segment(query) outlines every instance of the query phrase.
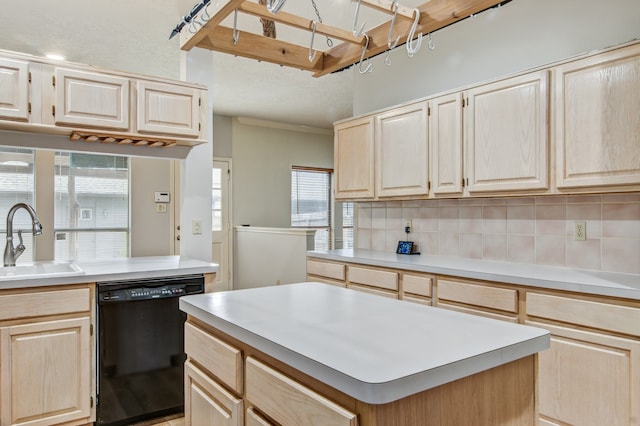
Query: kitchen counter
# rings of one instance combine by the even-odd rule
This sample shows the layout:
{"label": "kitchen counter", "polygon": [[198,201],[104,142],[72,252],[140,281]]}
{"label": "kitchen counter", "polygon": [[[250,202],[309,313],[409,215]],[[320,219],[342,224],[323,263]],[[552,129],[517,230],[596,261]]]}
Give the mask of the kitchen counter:
{"label": "kitchen counter", "polygon": [[532,355],[549,347],[550,337],[546,330],[389,299],[320,283],[299,283],[279,286],[191,296],[180,298],[180,308],[192,317],[298,370],[360,401],[371,404],[384,404]]}
{"label": "kitchen counter", "polygon": [[308,251],[308,257],[406,270],[521,285],[549,289],[640,300],[640,275],[603,272],[557,267],[493,261],[478,260],[455,257],[424,255],[401,255],[379,251],[368,250],[340,249],[342,250]]}
{"label": "kitchen counter", "polygon": [[0,279],[0,290],[59,285],[73,284],[91,282],[129,280],[159,277],[211,273],[217,273],[219,268],[217,264],[205,262],[200,260],[183,258],[179,256],[150,256],[148,257],[138,257],[82,262],[75,262],[81,269],[81,273],[65,276],[37,277]]}

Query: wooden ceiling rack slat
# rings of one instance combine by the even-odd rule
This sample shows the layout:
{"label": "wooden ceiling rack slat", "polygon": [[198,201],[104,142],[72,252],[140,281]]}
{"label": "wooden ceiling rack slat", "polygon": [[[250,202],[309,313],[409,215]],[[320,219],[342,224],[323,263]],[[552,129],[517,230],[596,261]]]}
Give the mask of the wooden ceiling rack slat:
{"label": "wooden ceiling rack slat", "polygon": [[[312,72],[314,77],[318,77],[347,68],[355,64],[359,63],[365,42],[365,35],[355,36],[349,31],[316,22],[316,33],[343,41],[325,51],[318,51],[313,60],[309,62],[309,45],[300,45],[244,31],[238,31],[239,37],[237,44],[233,40],[233,29],[219,24],[237,9],[238,12],[272,20],[276,22],[310,32],[313,20],[282,11],[276,14],[269,13],[265,6],[249,0],[222,0],[217,3],[210,2],[209,10],[204,10],[195,18],[201,21],[203,13],[207,13],[211,18],[192,34],[187,25],[181,33],[181,49],[188,50],[197,47],[296,68]],[[500,0],[428,0],[417,7],[420,13],[419,23],[415,33],[430,33],[485,10],[510,1]],[[389,50],[387,43],[392,19],[365,31],[369,38],[369,43],[364,57],[368,58]],[[400,37],[400,44],[405,43],[410,32],[414,17],[413,9],[399,4],[396,18],[393,33],[394,37]],[[393,15],[395,2],[387,0],[361,0],[361,5]],[[349,8],[345,13],[353,13],[353,9]]]}

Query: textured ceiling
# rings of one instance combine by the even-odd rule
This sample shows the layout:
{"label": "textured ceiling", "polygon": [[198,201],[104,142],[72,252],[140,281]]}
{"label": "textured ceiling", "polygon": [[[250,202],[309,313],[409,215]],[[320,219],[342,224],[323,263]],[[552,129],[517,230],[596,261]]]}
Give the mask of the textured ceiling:
{"label": "textured ceiling", "polygon": [[[50,52],[62,53],[69,61],[170,78],[180,78],[180,55],[178,37],[168,40],[171,30],[196,2],[196,0],[105,0],[30,1],[0,0],[0,48],[42,56]],[[332,122],[352,115],[352,84],[354,76],[353,69],[314,79],[310,73],[223,54],[213,53],[214,80],[209,87],[214,95],[213,106],[215,114],[249,117],[315,127],[331,128]],[[317,0],[317,4],[324,22],[350,29],[353,9],[350,0]],[[310,0],[290,0],[282,9],[313,18],[313,10]],[[297,39],[300,44],[307,44],[308,33],[292,34],[278,24],[279,35]],[[260,25],[257,18],[243,16],[240,25],[244,28]],[[326,48],[324,38],[316,38],[316,49]]]}

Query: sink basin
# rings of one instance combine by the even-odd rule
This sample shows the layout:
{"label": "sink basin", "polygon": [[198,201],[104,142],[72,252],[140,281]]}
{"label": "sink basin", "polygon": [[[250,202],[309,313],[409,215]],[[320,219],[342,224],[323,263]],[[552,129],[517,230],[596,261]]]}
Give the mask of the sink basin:
{"label": "sink basin", "polygon": [[0,267],[0,281],[29,279],[38,278],[47,278],[80,275],[84,274],[83,270],[73,262],[33,262],[35,263],[19,265],[11,267]]}

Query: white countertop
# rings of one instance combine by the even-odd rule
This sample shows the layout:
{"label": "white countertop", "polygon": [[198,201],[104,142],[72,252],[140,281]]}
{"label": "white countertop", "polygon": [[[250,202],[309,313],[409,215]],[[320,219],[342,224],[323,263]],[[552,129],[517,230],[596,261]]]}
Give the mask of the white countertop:
{"label": "white countertop", "polygon": [[179,305],[182,310],[217,329],[359,400],[373,404],[382,404],[486,370],[538,352],[549,347],[550,337],[546,330],[381,297],[321,283],[300,283],[285,285],[181,297]]}
{"label": "white countertop", "polygon": [[128,280],[159,277],[198,274],[217,272],[219,268],[217,264],[194,259],[182,258],[178,256],[150,256],[148,257],[138,257],[82,262],[75,262],[81,269],[83,273],[69,276],[39,277],[0,280],[0,289],[11,289],[94,282]]}
{"label": "white countertop", "polygon": [[640,300],[640,275],[635,274],[613,273],[519,263],[478,260],[455,257],[424,255],[401,255],[379,251],[343,249],[341,250],[309,251],[307,256],[330,260],[409,270],[437,274],[492,281],[551,289]]}

